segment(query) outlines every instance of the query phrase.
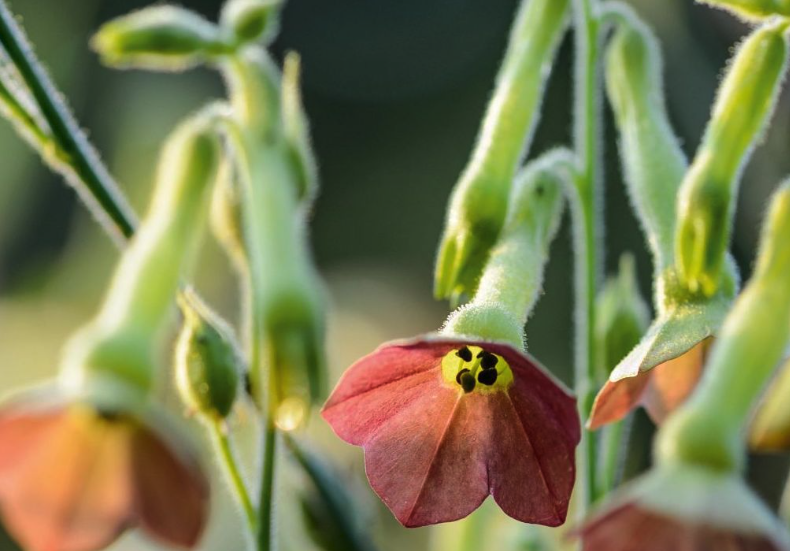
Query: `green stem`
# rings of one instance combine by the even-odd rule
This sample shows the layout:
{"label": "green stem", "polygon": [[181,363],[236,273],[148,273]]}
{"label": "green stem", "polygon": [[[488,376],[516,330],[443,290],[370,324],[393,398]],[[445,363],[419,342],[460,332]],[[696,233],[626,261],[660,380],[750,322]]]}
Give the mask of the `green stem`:
{"label": "green stem", "polygon": [[601,461],[596,495],[601,496],[606,495],[616,487],[623,462],[625,445],[630,431],[630,426],[633,418],[629,417],[626,419],[618,422],[606,428],[604,436],[604,443],[601,453]]}
{"label": "green stem", "polygon": [[[594,398],[594,334],[595,300],[598,271],[598,260],[602,255],[597,246],[603,242],[599,234],[602,227],[599,221],[602,211],[599,204],[599,155],[598,140],[599,132],[598,71],[598,31],[599,23],[593,0],[575,0],[576,51],[575,145],[580,164],[580,170],[576,180],[576,194],[574,206],[577,262],[575,268],[576,278],[576,334],[575,386],[578,398],[580,415],[584,423],[589,416]],[[579,513],[582,517],[596,498],[596,443],[594,438],[588,433],[583,435],[578,462],[581,495]]]}
{"label": "green stem", "polygon": [[274,512],[272,506],[275,482],[275,472],[277,437],[277,431],[273,421],[273,415],[270,411],[265,417],[265,428],[264,449],[258,516],[258,524],[257,551],[269,551],[276,548],[273,541],[273,516]]}
{"label": "green stem", "polygon": [[249,532],[254,539],[257,532],[257,515],[235,456],[233,452],[231,443],[225,426],[220,421],[210,420],[207,425],[219,459],[236,498],[243,512]]}
{"label": "green stem", "polygon": [[118,187],[79,127],[43,68],[35,56],[29,42],[8,8],[5,0],[0,0],[0,42],[22,77],[39,106],[42,115],[51,129],[53,139],[68,157],[77,177],[68,178],[96,218],[100,221],[111,234],[120,240],[130,237],[136,224],[135,217]]}

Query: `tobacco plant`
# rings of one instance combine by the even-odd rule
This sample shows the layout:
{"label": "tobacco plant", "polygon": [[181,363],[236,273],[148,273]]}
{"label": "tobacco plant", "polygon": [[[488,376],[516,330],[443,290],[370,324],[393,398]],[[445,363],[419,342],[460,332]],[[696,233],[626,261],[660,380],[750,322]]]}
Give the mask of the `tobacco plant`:
{"label": "tobacco plant", "polygon": [[[300,97],[300,56],[290,51],[280,66],[268,49],[277,32],[281,0],[227,0],[216,23],[184,8],[159,3],[105,23],[90,42],[104,63],[112,67],[178,73],[203,65],[222,74],[228,98],[210,101],[178,125],[163,147],[149,209],[139,221],[37,58],[5,0],[0,0],[0,108],[19,134],[74,190],[121,251],[99,311],[65,343],[58,380],[12,393],[0,404],[0,509],[4,526],[21,546],[32,551],[91,551],[104,548],[132,528],[165,547],[197,548],[212,513],[216,484],[224,482],[235,500],[250,550],[276,549],[280,501],[298,500],[304,513],[297,523],[326,551],[378,549],[354,492],[340,480],[335,463],[302,433],[314,409],[341,440],[362,448],[369,485],[404,528],[438,524],[432,546],[439,551],[477,549],[500,537],[501,525],[487,499],[520,524],[555,527],[559,538],[528,527],[496,548],[617,550],[790,550],[788,529],[744,481],[747,451],[786,450],[790,445],[787,362],[790,323],[790,181],[779,185],[765,214],[754,274],[744,283],[728,250],[742,172],[771,119],[787,66],[790,2],[762,0],[705,0],[748,20],[753,26],[725,69],[707,127],[692,159],[685,158],[665,107],[660,43],[647,23],[624,2],[591,0],[522,0],[474,149],[449,199],[432,285],[437,300],[449,300],[451,312],[436,332],[385,343],[353,364],[328,393],[325,354],[326,293],[311,256],[308,227],[319,184],[308,119]],[[524,326],[542,291],[544,271],[566,204],[574,233],[576,365],[573,388],[567,388],[528,349]],[[622,257],[619,274],[599,285],[603,253],[602,101],[612,107],[626,189],[653,259],[653,321],[635,280],[633,257]],[[571,28],[575,36],[574,144],[535,154],[530,147],[560,43]],[[210,230],[236,272],[240,295],[238,327],[222,319],[190,282],[192,258],[204,231]],[[632,413],[641,405],[657,425],[652,468],[625,484],[620,470],[632,431]],[[184,409],[207,437],[198,445],[153,390],[162,371],[173,380]],[[245,472],[233,432],[241,415],[257,426],[257,476]],[[286,456],[311,484],[296,494],[277,489]],[[180,329],[167,363],[159,361],[170,313],[177,306]],[[209,461],[221,466],[223,481],[211,481],[206,473]]]}

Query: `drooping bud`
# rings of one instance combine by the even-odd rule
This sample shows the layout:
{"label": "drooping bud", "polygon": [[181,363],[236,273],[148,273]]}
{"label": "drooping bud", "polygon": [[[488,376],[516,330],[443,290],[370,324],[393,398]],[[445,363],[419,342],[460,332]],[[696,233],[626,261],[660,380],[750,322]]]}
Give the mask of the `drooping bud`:
{"label": "drooping bud", "polygon": [[232,33],[238,43],[246,43],[261,40],[268,43],[277,34],[277,19],[283,0],[228,0],[223,7],[221,15],[221,25]]}
{"label": "drooping bud", "polygon": [[673,245],[675,222],[675,205],[677,193],[687,168],[686,159],[668,120],[663,92],[662,63],[658,42],[651,30],[634,16],[625,24],[621,25],[609,43],[606,55],[605,76],[607,94],[615,115],[619,135],[620,155],[628,192],[653,253],[656,273],[661,273],[673,263]]}
{"label": "drooping bud", "polygon": [[206,62],[214,56],[229,51],[230,47],[224,40],[219,28],[192,11],[174,6],[162,5],[146,8],[118,18],[105,24],[92,39],[92,46],[100,55],[104,63],[114,66],[142,68],[161,71],[181,71]]}
{"label": "drooping bud", "polygon": [[746,19],[758,19],[769,18],[777,15],[786,17],[790,16],[790,0],[698,0],[698,2],[712,6],[728,10]]}
{"label": "drooping bud", "polygon": [[556,49],[565,26],[569,0],[530,0],[523,2],[513,27],[507,52],[497,78],[496,88],[487,110],[474,151],[467,166],[452,193],[447,211],[446,224],[438,255],[435,276],[435,297],[451,298],[455,301],[463,295],[473,295],[482,271],[506,218],[511,184],[528,147],[537,121],[537,114]]}
{"label": "drooping bud", "polygon": [[499,239],[484,269],[476,294],[471,302],[453,313],[442,330],[443,334],[472,335],[508,343],[523,349],[523,328],[542,287],[544,267],[548,257],[548,249],[558,227],[563,204],[564,171],[573,165],[572,155],[567,150],[556,150],[546,154],[526,166],[516,179],[509,210]]}
{"label": "drooping bud", "polygon": [[786,21],[770,22],[755,31],[740,47],[722,84],[711,118],[700,146],[678,194],[675,251],[681,281],[692,291],[712,296],[719,287],[725,256],[730,240],[731,224],[740,176],[754,146],[759,139],[772,113],[787,60]]}
{"label": "drooping bud", "polygon": [[304,111],[300,88],[300,72],[301,64],[299,55],[290,51],[285,57],[282,82],[282,106],[283,128],[284,135],[295,170],[298,187],[298,193],[300,200],[309,202],[315,194],[317,189],[317,176],[316,161],[311,146],[308,121]]}
{"label": "drooping bud", "polygon": [[626,254],[620,258],[620,270],[618,276],[607,281],[597,299],[596,317],[594,326],[597,352],[596,370],[600,381],[606,381],[611,370],[636,346],[649,325],[650,317],[648,306],[639,292],[633,256]]}
{"label": "drooping bud", "polygon": [[242,358],[230,327],[205,305],[197,295],[189,289],[179,294],[179,306],[184,317],[184,322],[177,343],[175,354],[175,369],[176,385],[183,402],[191,410],[199,414],[215,420],[222,419],[228,416],[235,402],[240,380],[244,370]]}

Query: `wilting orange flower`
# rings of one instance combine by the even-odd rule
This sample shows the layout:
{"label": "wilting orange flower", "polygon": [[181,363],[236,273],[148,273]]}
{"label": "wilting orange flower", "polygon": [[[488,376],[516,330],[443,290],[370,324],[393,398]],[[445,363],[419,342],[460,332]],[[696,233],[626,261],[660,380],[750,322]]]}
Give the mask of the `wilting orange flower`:
{"label": "wilting orange flower", "polygon": [[456,520],[470,514],[491,494],[504,512],[520,521],[555,526],[564,523],[575,476],[574,450],[580,439],[580,425],[574,398],[529,356],[505,344],[435,337],[389,343],[355,363],[342,377],[323,409],[323,415],[341,439],[364,448],[366,471],[372,487],[403,525],[413,527]]}
{"label": "wilting orange flower", "polygon": [[197,543],[208,515],[208,485],[189,447],[167,428],[167,420],[158,415],[103,408],[93,403],[69,399],[61,393],[48,389],[28,393],[0,407],[0,508],[7,529],[28,551],[90,551],[106,547],[128,528],[138,526],[155,539],[168,544],[188,548]]}

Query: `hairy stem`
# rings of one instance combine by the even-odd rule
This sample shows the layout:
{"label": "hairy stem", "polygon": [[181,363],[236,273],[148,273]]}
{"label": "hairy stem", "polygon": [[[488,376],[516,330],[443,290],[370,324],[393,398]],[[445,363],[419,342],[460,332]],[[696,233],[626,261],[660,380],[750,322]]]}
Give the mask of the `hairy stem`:
{"label": "hairy stem", "polygon": [[73,169],[74,174],[61,170],[80,195],[92,213],[119,242],[132,235],[136,224],[135,217],[115,182],[84,135],[62,98],[33,52],[32,47],[4,1],[0,0],[0,43],[13,63],[38,104],[42,116],[51,130],[52,138],[64,156],[68,157],[67,167]]}
{"label": "hairy stem", "polygon": [[[599,23],[593,0],[575,0],[576,52],[575,145],[580,165],[573,204],[577,261],[575,267],[576,299],[576,332],[575,385],[579,403],[579,410],[583,424],[589,416],[594,397],[594,336],[595,300],[599,267],[601,232],[602,225],[599,220],[602,213],[599,203],[600,191],[598,134],[599,136],[598,37]],[[583,435],[578,461],[580,489],[579,514],[583,516],[596,498],[596,440],[588,433]]]}
{"label": "hairy stem", "polygon": [[221,422],[217,421],[207,423],[217,455],[234,495],[238,501],[243,513],[250,534],[254,537],[257,532],[257,517],[256,510],[253,504],[236,458],[233,452],[231,442],[226,429]]}

